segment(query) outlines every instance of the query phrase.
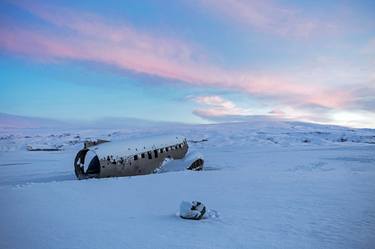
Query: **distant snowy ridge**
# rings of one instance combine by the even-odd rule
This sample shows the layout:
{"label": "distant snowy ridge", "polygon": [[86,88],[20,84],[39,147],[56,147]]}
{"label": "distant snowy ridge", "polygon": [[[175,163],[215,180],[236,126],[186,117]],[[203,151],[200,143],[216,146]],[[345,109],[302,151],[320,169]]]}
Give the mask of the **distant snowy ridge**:
{"label": "distant snowy ridge", "polygon": [[[79,128],[23,129],[20,128],[0,130],[0,151],[10,151],[25,150],[29,147],[34,148],[49,147],[53,148],[57,147],[65,150],[75,148],[77,144],[83,144],[84,140],[97,139],[101,139],[113,141],[127,140],[134,141],[138,138],[156,135],[169,135],[173,130],[173,133],[178,133],[186,137],[190,143],[202,144],[203,141],[207,146],[218,147],[228,146],[233,144],[238,146],[248,144],[255,146],[272,145],[280,147],[287,147],[297,145],[309,146],[355,144],[375,144],[375,129],[355,129],[337,126],[312,124],[300,122],[257,120],[253,122],[243,122],[216,124],[200,125],[194,125],[163,123],[144,123],[137,126],[131,123],[124,124],[118,123],[112,128],[103,128],[99,125],[89,128]],[[112,122],[108,122],[109,127]]]}
{"label": "distant snowy ridge", "polygon": [[23,116],[4,113],[0,113],[0,129],[24,129],[47,128],[86,129],[90,129],[95,128],[99,129],[110,128],[140,128],[178,124],[171,122],[153,121],[135,118],[131,118],[127,117],[123,118],[115,117],[104,117],[99,119],[85,120],[60,120],[47,118],[33,117]]}
{"label": "distant snowy ridge", "polygon": [[46,118],[33,117],[29,117],[10,114],[4,113],[0,113],[0,128],[7,129],[11,128],[15,129],[34,128],[45,128],[62,127],[65,125],[64,122]]}

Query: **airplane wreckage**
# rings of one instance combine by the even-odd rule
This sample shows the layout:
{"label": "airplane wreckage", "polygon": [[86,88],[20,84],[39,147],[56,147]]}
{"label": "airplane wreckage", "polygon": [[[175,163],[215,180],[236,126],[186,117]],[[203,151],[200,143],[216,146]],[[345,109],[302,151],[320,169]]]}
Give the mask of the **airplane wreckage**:
{"label": "airplane wreckage", "polygon": [[182,170],[184,169],[198,171],[203,169],[203,157],[198,153],[188,152],[189,147],[186,138],[181,136],[160,136],[128,141],[108,141],[104,140],[88,141],[84,143],[84,148],[77,153],[74,163],[75,173],[78,179],[97,178],[125,176],[144,175],[159,172],[168,171]]}

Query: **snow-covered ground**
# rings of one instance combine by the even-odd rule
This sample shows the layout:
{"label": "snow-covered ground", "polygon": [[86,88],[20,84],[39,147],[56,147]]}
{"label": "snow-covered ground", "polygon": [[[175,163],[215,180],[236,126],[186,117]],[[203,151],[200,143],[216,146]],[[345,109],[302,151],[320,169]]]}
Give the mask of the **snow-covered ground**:
{"label": "snow-covered ground", "polygon": [[[375,242],[375,130],[365,129],[356,129],[291,122],[266,121],[210,125],[164,125],[157,127],[117,129],[84,130],[74,129],[0,129],[0,249],[35,248],[162,248],[325,248],[374,248]],[[166,134],[171,132],[187,136],[191,150],[201,152],[205,158],[205,170],[200,172],[180,171],[133,177],[81,180],[76,180],[73,169],[74,156],[86,139],[101,139],[119,140]],[[182,200],[197,200],[203,202],[213,215],[199,221],[180,219],[177,214]],[[58,148],[62,151],[27,151],[28,146],[35,148]]]}

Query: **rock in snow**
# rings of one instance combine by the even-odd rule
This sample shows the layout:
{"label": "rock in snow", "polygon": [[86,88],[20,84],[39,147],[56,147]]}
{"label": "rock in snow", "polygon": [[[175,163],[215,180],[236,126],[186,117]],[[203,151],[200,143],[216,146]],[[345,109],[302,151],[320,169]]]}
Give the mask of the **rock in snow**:
{"label": "rock in snow", "polygon": [[189,219],[198,220],[202,219],[204,215],[206,212],[206,208],[201,202],[197,201],[187,202],[189,201],[182,201],[180,205],[180,217],[185,219]]}

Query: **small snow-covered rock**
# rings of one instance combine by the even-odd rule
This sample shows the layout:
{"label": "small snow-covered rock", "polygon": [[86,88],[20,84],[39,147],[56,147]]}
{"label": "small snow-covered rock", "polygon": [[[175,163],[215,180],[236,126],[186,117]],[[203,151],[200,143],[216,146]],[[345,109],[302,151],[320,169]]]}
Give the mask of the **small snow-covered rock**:
{"label": "small snow-covered rock", "polygon": [[201,202],[197,201],[187,202],[189,201],[182,201],[180,205],[180,212],[179,214],[181,218],[187,219],[191,219],[198,220],[202,219],[204,215],[206,212],[206,208]]}

